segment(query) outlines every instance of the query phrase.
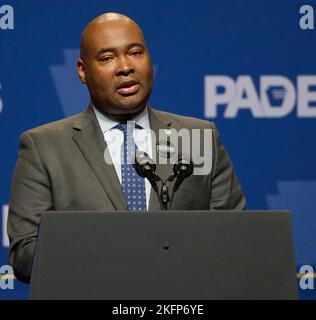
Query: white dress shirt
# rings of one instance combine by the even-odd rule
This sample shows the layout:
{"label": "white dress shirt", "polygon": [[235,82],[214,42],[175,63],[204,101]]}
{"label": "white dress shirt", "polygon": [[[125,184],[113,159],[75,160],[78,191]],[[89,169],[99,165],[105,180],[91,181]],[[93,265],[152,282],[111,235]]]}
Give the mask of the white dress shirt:
{"label": "white dress shirt", "polygon": [[[113,163],[119,180],[122,185],[121,164],[121,155],[122,145],[124,141],[124,135],[122,131],[117,128],[113,128],[120,122],[111,119],[107,117],[96,109],[97,108],[93,107],[95,114],[104,136],[105,141],[107,144],[111,158]],[[138,124],[143,129],[135,128],[134,133],[134,140],[139,151],[146,152],[152,159],[152,140],[149,120],[148,111],[147,106],[142,113],[135,118],[131,120]],[[150,182],[145,178],[146,200],[146,206],[148,211],[149,205],[149,200],[150,196],[151,188]]]}

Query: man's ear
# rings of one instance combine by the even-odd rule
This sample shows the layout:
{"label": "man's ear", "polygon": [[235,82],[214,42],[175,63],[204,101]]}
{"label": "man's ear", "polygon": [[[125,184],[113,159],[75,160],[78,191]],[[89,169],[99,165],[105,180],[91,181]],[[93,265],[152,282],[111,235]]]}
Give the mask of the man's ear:
{"label": "man's ear", "polygon": [[79,60],[77,62],[77,69],[78,75],[82,83],[86,84],[86,80],[85,65],[85,61],[84,63],[83,59],[79,58]]}

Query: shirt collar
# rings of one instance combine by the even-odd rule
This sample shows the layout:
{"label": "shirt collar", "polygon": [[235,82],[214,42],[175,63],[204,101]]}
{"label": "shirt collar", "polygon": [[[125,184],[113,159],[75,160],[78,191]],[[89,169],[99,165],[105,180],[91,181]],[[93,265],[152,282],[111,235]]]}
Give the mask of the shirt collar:
{"label": "shirt collar", "polygon": [[[115,127],[120,122],[111,119],[99,111],[93,105],[93,109],[95,113],[97,119],[103,133]],[[142,113],[137,116],[133,119],[130,121],[135,121],[135,123],[145,129],[150,129],[150,126],[148,112],[148,107],[146,107],[142,112]]]}

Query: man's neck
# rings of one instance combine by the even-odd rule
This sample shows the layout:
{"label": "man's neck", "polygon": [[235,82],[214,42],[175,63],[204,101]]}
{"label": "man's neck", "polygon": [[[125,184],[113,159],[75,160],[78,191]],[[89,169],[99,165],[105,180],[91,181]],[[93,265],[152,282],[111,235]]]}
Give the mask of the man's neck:
{"label": "man's neck", "polygon": [[114,121],[123,122],[129,121],[134,119],[138,116],[144,111],[147,106],[147,105],[141,109],[134,113],[126,114],[112,114],[100,109],[94,105],[95,108],[106,117]]}

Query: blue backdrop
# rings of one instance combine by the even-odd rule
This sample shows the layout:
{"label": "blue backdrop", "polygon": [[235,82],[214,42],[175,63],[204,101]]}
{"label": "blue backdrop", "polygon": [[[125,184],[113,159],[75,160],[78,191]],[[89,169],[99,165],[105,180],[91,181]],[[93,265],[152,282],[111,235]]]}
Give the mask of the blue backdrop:
{"label": "blue backdrop", "polygon": [[[0,266],[7,264],[7,239],[4,231],[11,179],[17,155],[19,135],[27,129],[83,111],[89,101],[86,89],[79,81],[76,74],[76,61],[78,57],[81,31],[88,22],[101,13],[115,11],[131,16],[143,29],[155,68],[155,82],[150,104],[165,111],[212,120],[217,124],[223,141],[231,157],[248,200],[247,209],[290,209],[293,217],[297,271],[304,263],[316,267],[316,213],[314,208],[316,196],[316,145],[314,136],[316,119],[316,31],[312,29],[314,13],[310,11],[299,12],[302,5],[309,5],[309,10],[316,9],[316,1],[278,0],[197,0],[193,2],[179,1],[112,0],[24,1],[1,0],[0,6],[11,5],[14,11],[14,29],[0,29],[0,199],[1,227]],[[28,298],[28,287],[15,280],[14,290],[0,290],[0,298]],[[316,298],[315,290],[300,290],[301,298]]]}

